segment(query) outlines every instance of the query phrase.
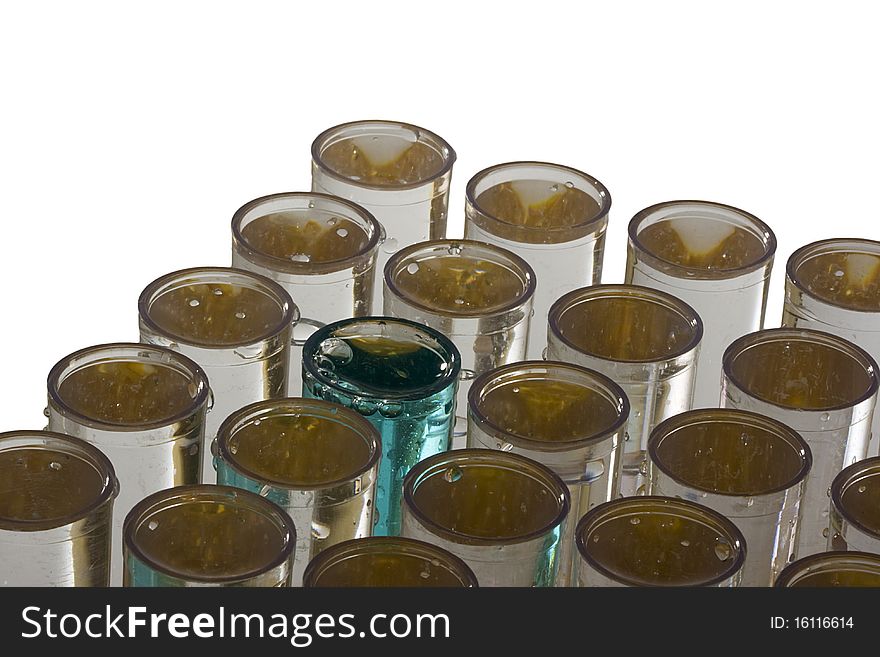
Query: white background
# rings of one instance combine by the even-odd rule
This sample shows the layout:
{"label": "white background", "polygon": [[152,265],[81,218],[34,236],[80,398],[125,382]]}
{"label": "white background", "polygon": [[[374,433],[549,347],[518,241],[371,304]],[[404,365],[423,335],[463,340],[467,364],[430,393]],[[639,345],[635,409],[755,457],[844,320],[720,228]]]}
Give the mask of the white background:
{"label": "white background", "polygon": [[42,427],[46,374],[59,357],[89,344],[137,338],[136,299],[142,288],[156,276],[181,267],[230,263],[230,217],[243,202],[267,193],[309,189],[309,143],[324,127],[359,118],[388,118],[416,123],[443,135],[457,151],[450,205],[450,236],[461,234],[466,179],[485,166],[516,158],[555,161],[587,171],[607,184],[613,199],[603,282],[622,281],[628,221],[637,210],[656,202],[678,198],[712,199],[750,210],[775,229],[779,242],[766,325],[779,325],[785,260],[799,245],[828,236],[880,237],[877,191],[880,130],[878,21],[868,3],[754,2],[657,2],[401,3],[363,2],[45,2],[30,0],[0,7],[0,291],[0,430]]}

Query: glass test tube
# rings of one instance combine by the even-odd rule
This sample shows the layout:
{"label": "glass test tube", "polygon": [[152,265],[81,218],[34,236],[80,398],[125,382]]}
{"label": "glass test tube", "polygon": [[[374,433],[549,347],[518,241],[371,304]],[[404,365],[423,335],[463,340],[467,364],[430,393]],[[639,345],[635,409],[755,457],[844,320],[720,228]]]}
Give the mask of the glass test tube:
{"label": "glass test tube", "polygon": [[64,358],[53,367],[48,377],[48,429],[77,437],[98,447],[111,461],[119,481],[119,494],[114,504],[113,521],[113,543],[111,557],[111,586],[122,582],[122,547],[119,538],[125,516],[134,505],[153,492],[174,486],[200,482],[205,418],[209,396],[208,380],[204,372],[195,362],[176,352],[164,348],[145,344],[115,343],[86,348]]}
{"label": "glass test tube", "polygon": [[288,395],[299,396],[302,390],[301,370],[302,344],[315,328],[333,321],[370,314],[375,276],[375,262],[383,229],[369,211],[346,200],[318,193],[296,192],[269,195],[248,202],[235,213],[232,220],[232,266],[257,273],[276,281],[293,297],[302,316],[294,327],[294,341],[288,375]]}
{"label": "glass test tube", "polygon": [[537,284],[533,302],[533,329],[529,333],[528,359],[541,359],[546,345],[544,326],[551,304],[562,295],[578,287],[600,283],[605,237],[611,198],[605,186],[590,175],[568,167],[544,162],[510,162],[485,169],[471,178],[466,189],[466,205],[465,238],[491,243],[509,250],[526,260],[535,271]]}
{"label": "glass test tube", "polygon": [[480,586],[555,586],[561,548],[571,497],[566,485],[552,470],[526,457],[501,451],[478,449],[462,449],[434,455],[418,463],[404,479],[403,490],[404,501],[402,535],[435,544],[457,555],[474,571]]}
{"label": "glass test tube", "polygon": [[356,412],[322,400],[293,398],[258,402],[233,413],[220,427],[215,448],[218,483],[248,490],[272,501],[288,513],[296,528],[297,538],[292,580],[292,586],[301,586],[303,572],[310,560],[326,548],[346,540],[370,536],[372,531],[372,512],[381,446],[377,429]]}
{"label": "glass test tube", "polygon": [[232,487],[212,485],[192,485],[163,490],[144,499],[132,509],[126,518],[123,530],[125,561],[124,584],[128,587],[193,587],[198,586],[289,587],[292,568],[295,531],[292,521],[277,505],[256,494]]}
{"label": "glass test tube", "polygon": [[735,338],[762,328],[765,314],[767,293],[777,240],[771,229],[754,215],[730,206],[702,201],[672,201],[651,206],[637,213],[630,222],[626,282],[659,289],[674,295],[691,305],[701,317],[704,327],[694,398],[694,407],[719,407],[722,353]]}
{"label": "glass test tube", "polygon": [[868,354],[855,345],[837,336],[812,330],[779,328],[764,330],[741,337],[729,346],[724,356],[723,406],[753,411],[773,418],[796,430],[809,445],[813,458],[813,465],[807,477],[801,505],[801,520],[796,555],[802,557],[825,550],[828,530],[828,491],[834,478],[846,465],[865,458],[878,386],[876,364]]}
{"label": "glass test tube", "polygon": [[729,409],[700,409],[683,413],[668,419],[655,428],[648,443],[650,490],[651,495],[683,498],[707,506],[733,521],[742,533],[748,546],[748,554],[742,570],[742,586],[770,586],[784,566],[795,558],[800,503],[805,480],[812,463],[810,448],[798,433],[777,421],[751,412]]}
{"label": "glass test tube", "polygon": [[454,344],[434,329],[407,320],[379,317],[346,319],[327,325],[314,333],[307,341],[303,351],[304,396],[341,404],[358,412],[377,428],[381,436],[382,452],[373,514],[375,535],[398,535],[400,530],[402,478],[410,468],[425,457],[448,450],[455,418],[455,401],[462,360]]}
{"label": "glass test tube", "polygon": [[785,568],[780,574],[775,583],[776,587],[784,588],[799,587],[880,587],[880,555],[860,552],[846,552],[831,551],[812,555],[796,561]]}
{"label": "glass test tube", "polygon": [[446,235],[449,186],[456,155],[451,146],[438,135],[417,126],[393,121],[365,120],[338,125],[321,133],[312,144],[312,191],[329,194],[347,199],[368,210],[383,226],[385,233],[377,258],[372,310],[365,314],[379,314],[382,309],[382,273],[389,257],[400,248],[431,239],[443,239]]}
{"label": "glass test tube", "polygon": [[340,543],[325,550],[312,560],[305,572],[303,585],[307,588],[330,587],[406,587],[421,588],[460,587],[473,588],[478,586],[476,577],[464,561],[446,550],[431,544],[401,537],[370,537]]}
{"label": "glass test tube", "polygon": [[872,553],[880,555],[880,457],[875,457],[852,464],[839,473],[832,483],[830,493],[831,498],[829,532],[827,545],[829,550],[852,550]]}
{"label": "glass test tube", "polygon": [[739,585],[746,554],[746,545],[741,533],[732,522],[711,509],[687,500],[650,496],[639,496],[615,500],[592,509],[579,521],[575,534],[580,558],[577,564],[577,585],[585,587],[622,586],[642,586],[684,587],[703,586],[731,587]]}
{"label": "glass test tube", "polygon": [[[794,252],[787,262],[782,324],[786,327],[814,329],[838,335],[862,347],[876,360],[880,357],[880,242],[868,240],[839,238],[819,241],[805,246]],[[868,456],[877,456],[880,451],[880,414],[875,414]]]}
{"label": "glass test tube", "polygon": [[209,380],[213,401],[211,412],[207,415],[203,450],[202,483],[215,483],[216,477],[209,447],[220,425],[230,413],[252,402],[286,396],[292,327],[300,314],[287,292],[277,283],[260,275],[230,268],[206,267],[181,270],[158,278],[144,289],[138,303],[141,342],[167,347],[188,356],[205,370]]}
{"label": "glass test tube", "polygon": [[109,459],[95,447],[77,438],[47,431],[13,431],[0,434],[0,568],[0,586],[54,587],[58,586],[105,587],[109,585],[113,503],[118,491],[118,482]]}
{"label": "glass test tube", "polygon": [[702,320],[691,307],[675,297],[660,291],[633,285],[598,285],[573,291],[557,300],[550,309],[547,358],[574,363],[602,373],[620,385],[629,400],[630,411],[625,438],[620,487],[620,495],[627,496],[644,493],[647,443],[651,430],[662,420],[691,408],[702,332]]}
{"label": "glass test tube", "polygon": [[515,254],[490,244],[461,240],[436,240],[403,248],[388,261],[385,272],[384,314],[411,320],[438,330],[454,342],[462,357],[462,374],[459,386],[453,448],[463,448],[467,431],[467,396],[471,381],[475,376],[506,363],[520,361],[525,357],[535,280],[533,269]]}
{"label": "glass test tube", "polygon": [[[622,389],[607,377],[582,367],[557,362],[527,361],[507,365],[485,373],[476,379],[470,391],[468,409],[468,447],[494,449],[520,454],[543,464],[555,472],[568,485],[571,501],[569,517],[576,518],[595,506],[618,497],[624,429],[629,415],[629,404]],[[574,551],[574,522],[566,523],[560,546],[557,586],[568,586]]]}

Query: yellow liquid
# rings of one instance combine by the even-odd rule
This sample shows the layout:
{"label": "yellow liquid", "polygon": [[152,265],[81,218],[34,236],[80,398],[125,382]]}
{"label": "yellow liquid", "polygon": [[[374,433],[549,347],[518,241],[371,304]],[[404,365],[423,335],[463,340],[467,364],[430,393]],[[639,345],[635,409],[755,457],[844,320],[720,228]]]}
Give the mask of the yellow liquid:
{"label": "yellow liquid", "polygon": [[370,185],[392,187],[422,182],[428,180],[441,172],[445,164],[443,156],[430,146],[420,142],[409,142],[401,138],[389,136],[366,136],[340,140],[327,146],[321,153],[321,161],[339,176]]}
{"label": "yellow liquid", "polygon": [[462,587],[462,579],[449,570],[447,566],[437,559],[428,559],[417,555],[397,554],[366,553],[348,557],[322,569],[313,586],[321,587]]}
{"label": "yellow liquid", "polygon": [[521,277],[506,267],[489,261],[472,259],[450,255],[410,263],[396,274],[394,281],[403,296],[441,312],[455,314],[488,313],[501,310],[521,298],[526,290]]}
{"label": "yellow liquid", "polygon": [[846,511],[847,518],[855,521],[875,535],[880,538],[880,471],[876,467],[873,473],[854,482],[847,487],[842,496],[841,505]]}
{"label": "yellow liquid", "polygon": [[798,267],[796,275],[803,286],[819,299],[850,309],[862,311],[880,311],[880,257],[864,253],[843,253],[825,254],[810,258]]}
{"label": "yellow liquid", "polygon": [[864,367],[850,357],[834,348],[797,341],[781,340],[755,345],[736,357],[732,364],[732,373],[737,384],[750,394],[763,400],[783,407],[807,410],[820,410],[850,405],[866,394],[873,382]]}
{"label": "yellow liquid", "polygon": [[709,583],[728,572],[736,556],[735,548],[724,535],[707,525],[692,519],[661,512],[634,512],[607,520],[590,532],[585,538],[586,549],[594,560],[616,576],[640,586],[695,586]]}
{"label": "yellow liquid", "polygon": [[182,577],[240,577],[264,569],[277,559],[286,546],[285,536],[270,519],[252,509],[211,500],[199,501],[189,500],[180,504],[159,510],[137,526],[134,539],[146,559]]}
{"label": "yellow liquid", "polygon": [[94,467],[79,457],[51,449],[23,448],[0,452],[0,520],[23,521],[51,521],[82,513],[99,498],[104,489],[104,480]]}
{"label": "yellow liquid", "polygon": [[[534,228],[562,228],[585,224],[600,214],[600,206],[589,194],[572,186],[537,180],[521,180],[498,184],[480,193],[475,200],[478,207],[483,213],[513,226],[524,226]],[[549,237],[545,235],[537,235],[533,237],[533,242],[545,242]]]}
{"label": "yellow liquid", "polygon": [[283,312],[277,301],[263,292],[237,285],[201,283],[179,287],[164,293],[150,305],[149,316],[166,334],[187,343],[205,346],[231,346],[252,344],[268,338],[278,330],[283,317]]}
{"label": "yellow liquid", "polygon": [[59,396],[71,410],[92,420],[111,424],[136,426],[141,424],[165,421],[177,416],[191,408],[196,391],[195,386],[185,375],[168,366],[130,361],[110,361],[90,365],[73,372],[62,381],[58,389]]}
{"label": "yellow liquid", "polygon": [[600,393],[584,386],[568,382],[536,378],[509,382],[493,388],[481,396],[478,408],[481,414],[508,434],[539,441],[552,442],[570,441],[603,434],[610,429],[619,418],[617,406]]}
{"label": "yellow liquid", "polygon": [[580,351],[606,359],[620,361],[652,361],[672,357],[683,352],[693,342],[697,330],[683,317],[660,304],[635,298],[613,297],[599,297],[573,306],[562,313],[557,323],[560,334]]}
{"label": "yellow liquid", "polygon": [[499,466],[460,463],[420,481],[414,493],[415,506],[434,522],[448,531],[461,535],[466,543],[466,537],[503,540],[526,536],[548,528],[561,512],[561,503],[544,484],[522,473]]}
{"label": "yellow liquid", "polygon": [[769,431],[762,428],[724,421],[710,421],[679,428],[661,441],[656,453],[656,462],[677,479],[700,490],[734,495],[753,495],[768,492],[793,483],[803,467],[803,459],[789,442]]}
{"label": "yellow liquid", "polygon": [[847,570],[843,569],[815,572],[800,577],[789,587],[872,587],[876,588],[880,587],[880,569],[875,572],[854,570]]}
{"label": "yellow liquid", "polygon": [[270,214],[257,218],[242,229],[242,236],[253,249],[265,255],[295,262],[310,263],[323,263],[341,260],[355,256],[366,248],[370,238],[365,230],[350,220],[339,217],[330,217],[326,219],[311,219],[300,211],[285,211]]}
{"label": "yellow liquid", "polygon": [[363,436],[345,425],[323,418],[304,415],[275,415],[252,421],[235,432],[227,446],[236,464],[254,474],[261,480],[276,482],[293,487],[302,486],[314,486],[352,478],[365,467],[374,453]]}
{"label": "yellow liquid", "polygon": [[646,227],[638,233],[638,238],[645,250],[656,257],[671,264],[699,269],[723,271],[746,267],[760,260],[766,251],[763,241],[751,232],[740,227],[718,221],[686,217],[661,221]]}

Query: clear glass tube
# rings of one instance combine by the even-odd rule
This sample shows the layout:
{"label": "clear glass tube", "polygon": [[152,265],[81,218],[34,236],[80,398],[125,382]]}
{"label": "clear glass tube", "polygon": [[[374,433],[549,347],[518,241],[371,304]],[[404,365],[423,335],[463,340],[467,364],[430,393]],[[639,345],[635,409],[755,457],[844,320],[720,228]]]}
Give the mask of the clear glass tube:
{"label": "clear glass tube", "polygon": [[407,320],[384,317],[369,317],[345,320],[327,325],[314,333],[305,344],[303,362],[304,396],[334,402],[357,411],[378,429],[381,436],[382,450],[373,516],[374,524],[373,535],[399,535],[401,510],[401,487],[404,476],[413,465],[430,455],[448,450],[455,418],[455,401],[462,360],[454,344],[442,334],[428,327]]}
{"label": "clear glass tube", "polygon": [[533,302],[533,330],[529,332],[528,359],[541,359],[545,348],[544,322],[552,302],[575,288],[600,283],[606,230],[611,202],[610,194],[603,184],[588,174],[562,165],[540,162],[509,162],[485,169],[471,178],[466,187],[465,238],[491,243],[509,250],[527,261],[535,271],[537,285]]}
{"label": "clear glass tube", "polygon": [[119,487],[112,464],[100,450],[77,438],[47,431],[13,431],[0,434],[0,478],[2,489],[0,497],[0,586],[44,587],[49,586],[104,587],[109,586],[112,513]]}
{"label": "clear glass tube", "polygon": [[880,587],[880,555],[858,552],[842,552],[831,551],[812,555],[799,560],[786,567],[780,574],[775,583],[776,587],[784,588],[799,587]]}
{"label": "clear glass tube", "polygon": [[294,557],[295,528],[287,514],[272,502],[251,492],[232,487],[202,484],[162,490],[144,499],[131,510],[124,522],[123,537],[125,561],[124,584],[128,587],[198,587],[202,586],[265,587],[289,587]]}
{"label": "clear glass tube", "polygon": [[403,536],[433,543],[457,555],[473,570],[481,586],[555,586],[560,561],[561,543],[570,506],[570,496],[567,486],[552,470],[526,457],[501,451],[478,449],[462,449],[434,455],[418,463],[403,480]]}
{"label": "clear glass tube", "polygon": [[741,532],[731,521],[711,509],[687,500],[652,496],[640,496],[615,500],[596,507],[583,516],[577,526],[575,536],[580,559],[577,563],[577,580],[580,587],[635,586],[691,587],[696,586],[734,587],[739,585],[746,556],[746,544]]}
{"label": "clear glass tube", "polygon": [[600,372],[620,385],[629,400],[630,409],[623,450],[620,492],[624,497],[644,493],[647,443],[651,430],[662,420],[691,408],[702,332],[702,320],[688,304],[666,293],[648,288],[628,285],[598,285],[573,291],[558,299],[549,310],[547,358],[577,364]]}
{"label": "clear glass tube", "polygon": [[206,267],[176,271],[156,279],[141,292],[138,304],[141,341],[179,351],[200,365],[208,375],[214,404],[206,420],[202,475],[202,483],[214,483],[216,478],[209,446],[222,422],[231,413],[252,402],[286,396],[292,328],[299,318],[299,311],[284,288],[268,278],[241,270],[217,267]]}
{"label": "clear glass tube", "polygon": [[437,546],[417,540],[400,537],[371,537],[341,543],[327,549],[312,560],[305,572],[303,585],[307,588],[330,587],[371,587],[418,588],[457,587],[474,588],[478,586],[476,577],[466,563],[453,554]]}
{"label": "clear glass tube", "polygon": [[[577,366],[558,362],[527,361],[507,365],[485,373],[475,380],[468,398],[468,447],[494,449],[523,455],[543,464],[555,472],[568,485],[571,501],[569,517],[576,518],[595,506],[619,496],[620,472],[624,432],[629,414],[629,404],[621,387],[600,373]],[[557,586],[569,586],[573,555],[575,522],[566,523],[560,546]]]}
{"label": "clear glass tube", "polygon": [[372,531],[372,512],[381,446],[378,430],[359,414],[336,404],[314,399],[282,399],[255,403],[235,412],[221,425],[216,442],[217,483],[248,490],[268,499],[284,509],[294,522],[297,536],[292,585],[300,587],[304,570],[311,559],[324,550],[343,541],[370,536]]}
{"label": "clear glass tube", "polygon": [[671,201],[646,208],[635,215],[629,225],[628,255],[625,282],[659,289],[679,297],[695,309],[703,321],[704,329],[694,395],[694,407],[719,407],[722,356],[725,349],[734,339],[763,327],[770,276],[776,247],[776,238],[768,226],[752,214],[730,206],[702,201]]}
{"label": "clear glass tube", "polygon": [[827,546],[829,550],[851,550],[880,554],[880,456],[857,462],[846,468],[835,477],[830,490],[831,499],[829,533]]}
{"label": "clear glass tube", "polygon": [[294,192],[269,195],[248,202],[235,213],[232,220],[232,266],[266,276],[280,284],[293,297],[302,316],[294,327],[294,339],[288,376],[288,395],[299,396],[302,390],[301,369],[302,344],[315,328],[333,321],[371,314],[374,280],[382,272],[376,273],[375,264],[383,228],[367,210],[346,200],[314,192]]}
{"label": "clear glass tube", "polygon": [[526,262],[513,253],[489,244],[463,240],[435,240],[400,249],[389,261],[385,270],[384,310],[386,315],[408,319],[431,327],[446,335],[454,342],[462,357],[462,372],[457,401],[458,409],[453,448],[463,447],[467,426],[467,395],[473,377],[498,366],[525,358],[535,281],[534,271]]}
{"label": "clear glass tube", "polygon": [[[880,357],[880,242],[862,239],[839,238],[819,241],[805,246],[794,252],[787,262],[782,324],[786,327],[813,329],[835,334],[862,347],[876,360]],[[868,449],[869,456],[877,456],[880,451],[880,414],[875,414],[872,429],[873,438]]]}
{"label": "clear glass tube", "polygon": [[808,445],[798,433],[777,421],[751,412],[729,409],[701,409],[683,413],[668,419],[655,428],[648,443],[650,491],[652,495],[683,498],[707,506],[733,521],[742,533],[748,546],[748,555],[742,570],[742,586],[770,586],[783,567],[795,557],[800,503],[805,479],[812,464],[812,456]]}
{"label": "clear glass tube", "polygon": [[[119,492],[113,510],[113,536],[120,537],[124,517],[134,505],[153,492],[178,485],[199,483],[201,474],[205,416],[209,401],[209,386],[205,373],[195,362],[175,351],[151,345],[126,343],[115,343],[90,347],[66,356],[53,367],[48,376],[48,429],[77,437],[97,447],[110,459],[119,481]],[[111,586],[122,582],[122,549],[119,541],[114,539],[111,554]]]}
{"label": "clear glass tube", "polygon": [[446,237],[449,187],[456,154],[450,145],[439,136],[423,128],[406,123],[378,120],[364,120],[334,126],[320,134],[312,143],[312,191],[324,193],[347,199],[368,210],[383,226],[385,233],[377,258],[372,310],[367,314],[380,314],[382,307],[383,282],[381,274],[389,257],[400,248],[419,242]]}
{"label": "clear glass tube", "polygon": [[846,465],[865,458],[878,386],[876,364],[868,354],[855,345],[837,336],[812,330],[779,328],[764,330],[741,337],[729,346],[723,357],[724,377],[722,395],[722,406],[753,411],[780,421],[798,432],[809,445],[814,463],[805,483],[796,555],[802,557],[825,550],[828,530],[828,491],[834,478]]}

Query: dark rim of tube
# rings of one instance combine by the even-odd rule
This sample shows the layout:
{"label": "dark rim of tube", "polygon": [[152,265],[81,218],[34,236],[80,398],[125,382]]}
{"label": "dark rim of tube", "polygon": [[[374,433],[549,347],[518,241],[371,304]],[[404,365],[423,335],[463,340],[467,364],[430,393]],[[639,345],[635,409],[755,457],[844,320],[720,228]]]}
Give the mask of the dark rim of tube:
{"label": "dark rim of tube", "polygon": [[[124,546],[140,561],[156,571],[180,580],[197,582],[222,583],[246,581],[272,571],[291,559],[296,543],[296,534],[293,522],[286,512],[269,500],[249,491],[228,486],[208,484],[194,484],[175,487],[159,491],[148,496],[134,506],[125,518],[122,531]],[[263,514],[277,526],[284,542],[284,547],[274,559],[266,564],[249,572],[233,576],[205,576],[179,572],[156,563],[145,555],[135,540],[135,535],[140,524],[155,510],[180,505],[173,502],[179,497],[187,497],[183,503],[201,498],[207,501],[215,500],[227,504],[247,504],[254,512]]]}
{"label": "dark rim of tube", "polygon": [[[774,257],[777,247],[777,240],[771,228],[756,216],[737,207],[715,202],[699,200],[673,200],[652,205],[636,213],[628,225],[629,240],[642,253],[670,268],[683,272],[688,279],[703,280],[713,280],[735,278],[740,275],[759,269]],[[704,268],[686,266],[673,263],[658,257],[639,240],[639,233],[642,222],[656,212],[686,205],[695,205],[703,207],[708,211],[719,210],[736,214],[753,228],[753,234],[760,233],[764,247],[764,252],[761,257],[749,264],[722,270],[708,270]]]}
{"label": "dark rim of tube", "polygon": [[745,561],[747,547],[743,535],[732,521],[708,507],[682,499],[657,496],[637,496],[621,498],[598,505],[589,511],[580,519],[575,530],[575,541],[579,555],[604,576],[611,580],[638,587],[653,586],[613,572],[594,559],[587,546],[587,533],[591,526],[602,518],[627,507],[665,507],[686,515],[693,519],[698,515],[703,517],[702,521],[711,520],[716,531],[726,534],[732,547],[737,547],[736,556],[726,570],[715,577],[704,582],[700,586],[714,586],[734,576],[742,567]]}
{"label": "dark rim of tube", "polygon": [[802,247],[793,252],[786,264],[786,272],[787,280],[804,294],[823,303],[849,311],[868,314],[876,313],[880,311],[851,307],[817,294],[806,287],[798,274],[800,267],[811,258],[836,252],[843,253],[869,253],[880,258],[880,242],[861,238],[833,238],[813,242]]}
{"label": "dark rim of tube", "polygon": [[20,430],[0,433],[0,452],[6,451],[8,443],[18,443],[8,448],[10,452],[20,449],[45,449],[61,452],[86,462],[94,468],[103,481],[102,489],[97,497],[83,509],[63,517],[37,520],[12,519],[0,517],[0,529],[12,531],[43,531],[65,526],[84,518],[118,495],[119,484],[112,464],[108,457],[96,447],[78,438],[56,432],[32,430]]}
{"label": "dark rim of tube", "polygon": [[[375,190],[390,191],[419,188],[444,176],[452,169],[457,157],[456,153],[446,140],[431,131],[409,123],[378,119],[376,120],[360,120],[341,124],[328,128],[317,136],[311,146],[312,161],[318,168],[331,177],[355,186]],[[417,182],[393,185],[377,185],[355,180],[340,174],[325,164],[323,158],[323,152],[331,139],[351,129],[372,127],[379,129],[401,129],[416,135],[416,142],[425,143],[436,151],[444,160],[442,168],[437,172]]]}
{"label": "dark rim of tube", "polygon": [[[363,207],[345,199],[317,192],[289,192],[268,195],[251,200],[238,209],[233,216],[231,226],[234,244],[247,253],[247,259],[273,269],[289,273],[307,275],[329,273],[344,269],[347,264],[358,261],[376,248],[381,238],[382,228],[373,215]],[[361,225],[369,235],[365,245],[356,252],[343,258],[321,261],[299,262],[267,254],[254,247],[243,234],[243,221],[248,214],[262,206],[286,200],[290,202],[291,208],[272,210],[278,212],[297,210],[308,210],[308,202],[317,200],[328,205],[339,205],[339,211],[329,210],[335,212],[345,219]],[[296,207],[297,201],[306,203],[306,208]],[[265,217],[265,213],[254,218]]]}
{"label": "dark rim of tube", "polygon": [[[557,338],[571,349],[608,362],[633,363],[643,363],[662,362],[679,357],[692,351],[701,343],[704,329],[701,317],[690,305],[677,297],[662,291],[642,286],[626,284],[598,284],[577,289],[565,294],[553,303],[548,314],[549,329]],[[647,360],[610,359],[602,355],[584,351],[581,346],[575,344],[565,336],[559,325],[564,314],[576,306],[596,299],[609,297],[623,297],[632,298],[649,303],[654,303],[678,315],[691,327],[693,335],[685,345],[659,358]]]}
{"label": "dark rim of tube", "polygon": [[[482,546],[500,546],[524,543],[542,536],[561,524],[565,519],[570,509],[570,495],[567,485],[551,469],[532,459],[518,454],[496,450],[469,448],[438,453],[422,460],[414,466],[404,478],[403,487],[403,503],[422,525],[438,536],[451,542]],[[540,528],[529,533],[514,537],[494,538],[481,537],[454,531],[437,523],[423,512],[415,500],[416,488],[425,477],[434,476],[456,464],[466,465],[476,462],[496,464],[529,476],[542,484],[552,493],[558,504],[559,511],[552,521]]]}
{"label": "dark rim of tube", "polygon": [[738,388],[747,394],[775,407],[791,410],[805,410],[799,408],[775,403],[766,399],[762,396],[753,395],[743,383],[733,373],[733,362],[749,349],[761,344],[777,340],[818,342],[829,348],[836,349],[864,367],[871,381],[866,391],[860,396],[849,402],[833,406],[805,409],[811,412],[844,410],[858,405],[874,396],[878,389],[878,367],[876,361],[865,351],[853,343],[832,334],[810,329],[781,328],[765,329],[742,336],[730,344],[724,352],[722,359],[722,368],[724,376],[734,383]]}
{"label": "dark rim of tube", "polygon": [[[461,367],[461,357],[453,342],[440,332],[421,324],[407,320],[383,316],[344,319],[326,325],[314,332],[307,340],[303,348],[303,369],[322,385],[346,396],[365,396],[397,401],[420,400],[443,391],[458,380]],[[322,340],[333,337],[336,330],[358,325],[400,325],[409,330],[427,335],[443,350],[447,365],[444,375],[432,383],[412,390],[399,392],[370,390],[366,392],[360,392],[339,384],[338,379],[332,379],[321,373],[311,358],[307,358],[306,354],[314,353]]]}
{"label": "dark rim of tube", "polygon": [[341,542],[322,551],[308,564],[303,577],[303,588],[320,588],[322,575],[341,562],[367,554],[396,554],[439,561],[442,567],[458,579],[462,587],[477,588],[478,584],[476,576],[471,569],[461,558],[438,546],[414,539],[402,537],[383,537],[375,536]]}
{"label": "dark rim of tube", "polygon": [[[229,466],[251,480],[271,485],[276,488],[294,490],[321,490],[335,487],[349,482],[369,471],[378,463],[382,451],[380,434],[377,429],[360,414],[341,405],[319,399],[284,398],[266,400],[250,404],[229,415],[217,430],[217,449],[220,456]],[[361,437],[370,449],[369,459],[354,471],[337,480],[308,485],[293,485],[287,482],[274,480],[266,475],[255,472],[241,465],[236,457],[229,449],[229,441],[244,424],[257,417],[285,416],[294,413],[304,417],[317,417],[342,425],[356,433]]]}
{"label": "dark rim of tube", "polygon": [[[138,309],[140,318],[153,332],[167,337],[180,344],[192,345],[203,349],[230,350],[238,346],[250,345],[272,339],[299,320],[300,314],[289,293],[279,284],[265,276],[244,270],[224,267],[195,267],[171,272],[152,281],[142,292],[138,300]],[[281,311],[281,318],[276,326],[259,335],[254,339],[239,345],[229,344],[219,345],[193,340],[191,336],[182,336],[170,332],[153,320],[150,310],[153,303],[165,294],[181,286],[194,284],[232,284],[248,288],[272,298]]]}
{"label": "dark rim of tube", "polygon": [[[799,433],[777,420],[749,411],[734,409],[705,408],[689,410],[664,420],[652,430],[648,443],[647,449],[650,462],[676,482],[694,489],[716,495],[729,497],[758,496],[768,495],[787,490],[802,481],[810,471],[812,464],[812,454],[809,446]],[[674,431],[702,424],[709,424],[718,422],[750,428],[758,428],[773,434],[786,443],[801,459],[801,466],[788,480],[778,486],[757,491],[724,492],[697,485],[681,477],[680,473],[672,471],[658,453],[661,443],[670,438]]]}
{"label": "dark rim of tube", "polygon": [[[140,432],[169,426],[189,418],[202,406],[207,404],[210,392],[207,375],[197,363],[180,353],[163,347],[140,343],[109,343],[88,347],[69,354],[54,365],[48,376],[47,382],[48,394],[51,401],[62,410],[64,415],[74,418],[79,423],[90,427],[113,432]],[[187,376],[197,389],[195,394],[186,409],[175,415],[160,421],[145,422],[136,425],[111,423],[86,416],[72,409],[59,394],[59,389],[64,380],[75,371],[103,362],[112,362],[138,360],[138,356],[145,352],[155,354],[161,358],[151,363],[171,368]],[[71,368],[72,362],[90,356],[95,356],[87,362]],[[110,355],[115,351],[125,351],[125,355]],[[106,357],[101,358],[101,352],[108,352]]]}
{"label": "dark rim of tube", "polygon": [[828,551],[811,555],[797,560],[786,566],[779,574],[774,583],[774,587],[785,588],[792,587],[802,578],[816,574],[832,572],[857,572],[861,570],[868,570],[880,578],[880,554],[876,554],[856,551]]}
{"label": "dark rim of tube", "polygon": [[[541,161],[511,161],[490,166],[476,173],[468,182],[466,188],[466,201],[492,225],[500,225],[504,231],[512,227],[525,233],[556,234],[571,232],[583,232],[592,227],[598,228],[608,217],[612,202],[610,193],[603,183],[589,174],[569,166]],[[487,176],[505,169],[515,169],[523,167],[535,167],[558,172],[562,174],[581,179],[598,192],[600,198],[591,197],[599,206],[599,212],[586,220],[575,224],[553,227],[538,227],[515,224],[505,221],[486,211],[477,201],[477,185]],[[513,178],[504,182],[511,182],[521,178]]]}
{"label": "dark rim of tube", "polygon": [[880,477],[880,457],[874,457],[859,461],[847,467],[836,475],[831,485],[830,492],[831,502],[833,506],[849,524],[857,528],[864,533],[880,540],[880,531],[867,527],[849,513],[843,501],[843,496],[851,486],[867,478]]}
{"label": "dark rim of tube", "polygon": [[[624,391],[618,384],[603,374],[577,365],[556,361],[521,361],[507,364],[481,374],[474,380],[468,393],[468,410],[480,424],[485,425],[492,432],[503,437],[506,442],[532,450],[544,452],[557,452],[573,450],[586,445],[602,442],[621,430],[626,425],[630,411],[630,404]],[[518,373],[539,373],[543,370],[548,374],[548,378],[552,378],[552,372],[564,370],[577,377],[582,386],[596,391],[618,407],[618,417],[610,427],[598,433],[590,433],[574,439],[562,441],[542,441],[515,434],[504,428],[483,412],[480,402],[482,395],[490,388],[494,388],[496,383],[512,383],[518,380],[530,380],[528,376],[517,377]],[[614,397],[613,403],[609,397]]]}
{"label": "dark rim of tube", "polygon": [[[536,286],[536,276],[534,270],[525,260],[508,250],[491,244],[472,240],[441,239],[417,243],[399,250],[390,259],[385,266],[384,279],[387,286],[396,296],[404,300],[409,304],[425,311],[451,317],[473,318],[501,315],[520,307],[533,297]],[[488,312],[480,309],[456,311],[441,310],[413,298],[398,288],[395,273],[401,271],[404,261],[423,254],[429,254],[440,249],[451,249],[459,248],[463,251],[474,251],[472,258],[486,260],[508,268],[520,279],[523,285],[523,290],[517,297],[500,307]]]}

